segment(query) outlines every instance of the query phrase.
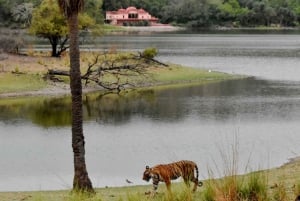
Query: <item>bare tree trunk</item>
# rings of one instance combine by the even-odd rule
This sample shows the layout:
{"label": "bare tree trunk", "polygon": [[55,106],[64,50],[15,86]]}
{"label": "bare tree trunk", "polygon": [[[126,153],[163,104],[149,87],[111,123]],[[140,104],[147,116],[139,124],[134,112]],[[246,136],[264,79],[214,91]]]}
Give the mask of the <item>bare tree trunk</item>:
{"label": "bare tree trunk", "polygon": [[73,189],[78,190],[93,191],[92,184],[88,176],[85,160],[85,142],[83,132],[83,125],[82,96],[82,88],[80,66],[80,54],[79,50],[78,27],[78,13],[73,13],[68,19],[69,30],[70,34],[70,66],[71,64],[70,73],[70,83],[72,99],[72,145],[74,157],[74,170],[75,172],[73,182]]}

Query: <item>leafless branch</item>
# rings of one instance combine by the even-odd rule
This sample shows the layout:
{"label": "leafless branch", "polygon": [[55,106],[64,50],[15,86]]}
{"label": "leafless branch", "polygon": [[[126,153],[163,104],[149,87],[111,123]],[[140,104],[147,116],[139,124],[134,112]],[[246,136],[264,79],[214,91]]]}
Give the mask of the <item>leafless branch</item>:
{"label": "leafless branch", "polygon": [[[135,86],[133,79],[127,80],[131,77],[145,77],[144,80],[147,76],[146,69],[152,66],[167,66],[167,65],[152,58],[145,58],[141,53],[135,54],[119,54],[112,58],[112,56],[105,53],[101,55],[96,55],[93,60],[89,63],[86,71],[81,77],[81,79],[85,80],[85,84],[87,85],[91,82],[93,82],[105,89],[109,91],[115,91],[118,93],[122,90],[127,88],[131,88]],[[69,72],[65,71],[49,70],[48,73],[50,75],[57,75],[68,76],[71,74]]]}

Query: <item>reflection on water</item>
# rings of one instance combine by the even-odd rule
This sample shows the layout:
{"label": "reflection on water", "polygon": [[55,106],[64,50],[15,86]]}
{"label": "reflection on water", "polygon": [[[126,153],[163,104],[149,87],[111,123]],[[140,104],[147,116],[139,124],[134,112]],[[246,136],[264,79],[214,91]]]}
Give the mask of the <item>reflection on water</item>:
{"label": "reflection on water", "polygon": [[70,99],[61,97],[59,98],[53,98],[38,97],[34,98],[30,98],[8,99],[4,99],[0,101],[0,120],[7,123],[18,121],[20,122],[25,121],[25,122],[29,121],[35,124],[43,127],[60,126],[67,126],[71,125],[71,110]]}
{"label": "reflection on water", "polygon": [[[205,85],[184,87],[171,88],[167,90],[156,90],[151,89],[147,90],[134,91],[121,95],[112,94],[108,95],[98,94],[97,93],[84,95],[83,101],[84,119],[85,122],[97,122],[100,124],[111,124],[116,125],[130,122],[132,118],[143,118],[161,122],[174,122],[183,121],[186,117],[192,117],[206,121],[227,121],[241,119],[248,121],[256,121],[260,120],[269,121],[285,121],[289,119],[300,119],[300,88],[299,83],[285,82],[277,82],[248,78],[246,79],[227,81]],[[71,121],[70,118],[70,97],[60,97],[58,98],[43,98],[14,100],[12,103],[5,101],[0,102],[0,119],[8,123],[16,121],[30,121],[39,126],[47,128],[52,127],[69,126]]]}

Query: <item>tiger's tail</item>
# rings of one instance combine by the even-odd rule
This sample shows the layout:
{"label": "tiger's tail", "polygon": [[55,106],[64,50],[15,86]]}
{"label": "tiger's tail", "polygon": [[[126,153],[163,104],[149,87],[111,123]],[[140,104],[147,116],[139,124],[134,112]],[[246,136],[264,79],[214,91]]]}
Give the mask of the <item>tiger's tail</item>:
{"label": "tiger's tail", "polygon": [[197,179],[198,185],[199,187],[203,186],[203,182],[201,180],[200,182],[198,178],[199,176],[199,172],[198,167],[199,166],[195,165],[196,177],[196,181]]}

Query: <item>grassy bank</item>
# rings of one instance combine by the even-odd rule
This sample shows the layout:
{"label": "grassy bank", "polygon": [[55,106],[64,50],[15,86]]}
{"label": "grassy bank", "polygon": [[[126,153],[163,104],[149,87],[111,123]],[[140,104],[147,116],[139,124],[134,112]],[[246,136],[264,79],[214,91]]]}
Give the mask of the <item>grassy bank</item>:
{"label": "grassy bank", "polygon": [[[6,59],[1,61],[0,66],[0,96],[4,96],[8,95],[11,96],[57,94],[58,92],[63,93],[69,93],[68,86],[68,77],[60,77],[64,82],[55,82],[43,79],[49,69],[61,70],[68,71],[69,61],[67,56],[60,58],[53,58],[42,55],[29,56],[7,55]],[[184,84],[197,84],[223,80],[236,78],[241,76],[225,74],[227,73],[213,72],[207,70],[185,67],[173,64],[171,64],[167,67],[149,67],[144,76],[134,76],[126,77],[125,79],[132,83],[137,87],[162,86]],[[86,72],[88,65],[92,62],[94,57],[93,53],[82,53],[81,58],[82,73]],[[88,85],[88,89],[99,89],[94,84]]]}
{"label": "grassy bank", "polygon": [[34,74],[26,74],[6,73],[0,73],[0,94],[14,92],[21,93],[25,91],[35,91],[40,90],[47,87],[47,82],[44,81],[40,75]]}

